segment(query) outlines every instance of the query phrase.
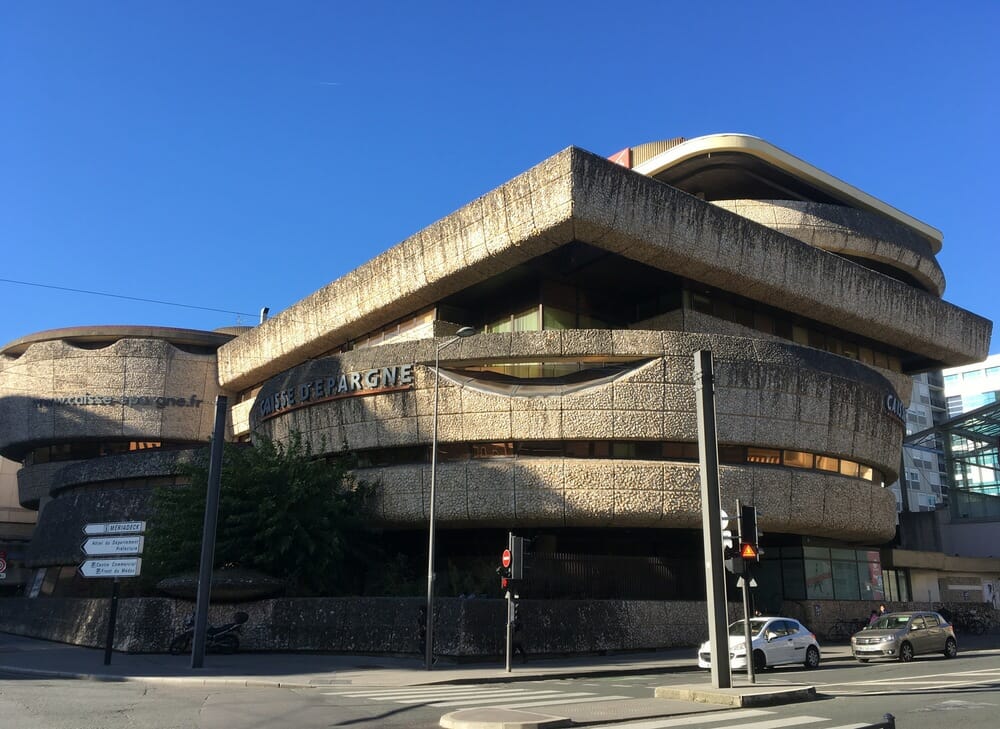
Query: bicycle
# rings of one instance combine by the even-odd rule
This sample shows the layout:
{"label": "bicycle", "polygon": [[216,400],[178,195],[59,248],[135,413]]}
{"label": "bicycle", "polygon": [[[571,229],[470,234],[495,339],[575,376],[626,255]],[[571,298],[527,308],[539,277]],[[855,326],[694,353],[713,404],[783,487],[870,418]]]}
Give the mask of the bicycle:
{"label": "bicycle", "polygon": [[826,633],[825,639],[831,642],[839,642],[848,641],[856,633],[866,626],[868,621],[849,619],[839,619],[833,623],[831,627]]}

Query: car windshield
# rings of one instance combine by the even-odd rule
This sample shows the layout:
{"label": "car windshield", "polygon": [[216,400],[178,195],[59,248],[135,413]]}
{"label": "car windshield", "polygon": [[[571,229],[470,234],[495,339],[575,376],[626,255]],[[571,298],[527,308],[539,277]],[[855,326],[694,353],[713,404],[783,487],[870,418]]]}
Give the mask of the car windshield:
{"label": "car windshield", "polygon": [[881,617],[873,624],[868,627],[871,629],[894,630],[907,626],[910,616],[906,615],[887,615]]}
{"label": "car windshield", "polygon": [[[742,637],[745,635],[744,626],[744,621],[738,621],[731,624],[728,631],[730,636]],[[768,621],[761,619],[751,619],[750,624],[750,631],[751,635],[757,635]]]}

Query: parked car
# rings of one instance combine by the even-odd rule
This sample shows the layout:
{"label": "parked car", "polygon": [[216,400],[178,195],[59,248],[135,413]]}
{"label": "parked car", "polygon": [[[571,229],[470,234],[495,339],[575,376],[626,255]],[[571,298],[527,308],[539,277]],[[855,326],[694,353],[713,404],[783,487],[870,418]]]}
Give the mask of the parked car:
{"label": "parked car", "polygon": [[873,623],[851,637],[852,654],[861,663],[876,658],[889,658],[907,662],[917,654],[942,653],[947,659],[957,655],[958,648],[953,627],[940,613],[927,611],[889,613],[881,616]]}
{"label": "parked car", "polygon": [[[809,669],[819,667],[821,654],[820,647],[814,634],[796,620],[783,617],[757,617],[749,619],[754,671],[761,671],[769,667],[787,664],[800,664]],[[731,669],[747,669],[747,653],[745,647],[744,621],[736,621],[729,626],[728,635]],[[700,668],[711,668],[710,643],[706,641],[700,647],[698,653],[698,664]]]}

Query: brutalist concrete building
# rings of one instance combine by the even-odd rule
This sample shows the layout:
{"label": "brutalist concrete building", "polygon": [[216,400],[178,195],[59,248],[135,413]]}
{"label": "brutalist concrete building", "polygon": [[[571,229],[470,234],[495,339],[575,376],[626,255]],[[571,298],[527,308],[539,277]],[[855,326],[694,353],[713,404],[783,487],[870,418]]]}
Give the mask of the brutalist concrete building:
{"label": "brutalist concrete building", "polygon": [[27,587],[29,594],[81,594],[89,589],[106,592],[107,587],[76,578],[85,523],[145,519],[154,487],[177,483],[179,467],[210,439],[214,420],[214,400],[219,390],[215,353],[218,347],[235,336],[233,332],[208,332],[159,327],[105,326],[58,329],[22,337],[0,349],[0,454],[21,464],[17,476],[20,505],[39,512],[37,527],[25,552],[25,563],[34,573]]}
{"label": "brutalist concrete building", "polygon": [[[717,135],[627,149],[610,161],[570,147],[393,248],[219,349],[220,385],[241,395],[245,431],[279,439],[298,429],[320,450],[358,452],[362,477],[380,485],[379,520],[418,543],[428,521],[435,355],[439,355],[437,515],[444,545],[441,568],[479,557],[493,564],[509,529],[534,536],[534,594],[668,599],[697,597],[703,589],[693,367],[693,353],[710,348],[716,360],[718,428],[723,504],[755,503],[768,550],[760,599],[881,599],[885,582],[876,548],[894,536],[895,500],[884,486],[897,478],[909,374],[986,356],[991,323],[941,300],[945,280],[935,257],[941,246],[940,232],[755,137]],[[461,326],[474,327],[479,334],[442,345]]]}
{"label": "brutalist concrete building", "polygon": [[[987,354],[991,322],[943,301],[939,231],[759,139],[741,135],[717,135],[630,147],[610,160],[569,147],[239,336],[212,334],[204,356],[174,352],[167,336],[120,340],[116,347],[156,350],[145,378],[117,375],[115,418],[104,417],[110,406],[57,399],[105,393],[92,370],[117,360],[55,340],[6,348],[0,370],[0,405],[17,416],[3,418],[0,454],[22,461],[21,503],[53,501],[39,516],[39,539],[68,526],[73,507],[59,492],[82,484],[106,467],[91,457],[54,473],[36,454],[112,429],[117,441],[205,441],[209,409],[183,406],[132,412],[128,403],[137,395],[210,400],[218,392],[231,394],[233,439],[282,438],[300,430],[318,454],[355,453],[360,477],[378,486],[377,521],[399,553],[414,555],[414,571],[425,561],[437,382],[436,521],[441,595],[496,590],[493,571],[510,529],[533,539],[530,597],[698,600],[704,597],[693,361],[698,349],[714,353],[722,504],[754,503],[765,538],[758,601],[767,608],[785,601],[884,599],[888,580],[905,600],[905,577],[882,569],[878,548],[896,532],[896,502],[885,486],[898,476],[911,374],[980,360]],[[25,359],[44,355],[53,382],[27,377]],[[78,379],[61,380],[59,359],[79,365]],[[453,338],[462,326],[476,329],[474,336]],[[109,459],[150,458],[130,452]]]}

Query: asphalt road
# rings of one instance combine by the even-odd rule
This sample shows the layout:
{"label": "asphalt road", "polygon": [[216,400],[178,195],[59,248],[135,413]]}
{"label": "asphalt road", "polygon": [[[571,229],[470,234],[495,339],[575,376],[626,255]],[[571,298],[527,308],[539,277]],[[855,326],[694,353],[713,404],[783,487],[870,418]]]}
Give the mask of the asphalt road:
{"label": "asphalt road", "polygon": [[[676,673],[433,687],[406,689],[367,689],[357,686],[332,686],[310,689],[251,687],[201,687],[131,682],[102,682],[58,679],[28,679],[5,675],[0,683],[0,729],[242,729],[358,727],[437,727],[440,716],[466,706],[533,705],[537,710],[558,713],[556,702],[601,702],[627,698],[650,698],[656,686],[710,681],[707,673]],[[832,662],[813,672],[788,667],[761,673],[759,683],[811,683],[822,695],[817,701],[758,709],[751,711],[692,706],[691,714],[641,722],[643,729],[695,726],[705,729],[728,727],[759,729],[855,727],[880,720],[887,711],[895,715],[899,729],[937,729],[948,725],[971,729],[995,729],[1000,711],[1000,652],[965,653],[950,661],[939,657],[920,658],[909,664]],[[600,725],[626,727],[635,722]]]}

